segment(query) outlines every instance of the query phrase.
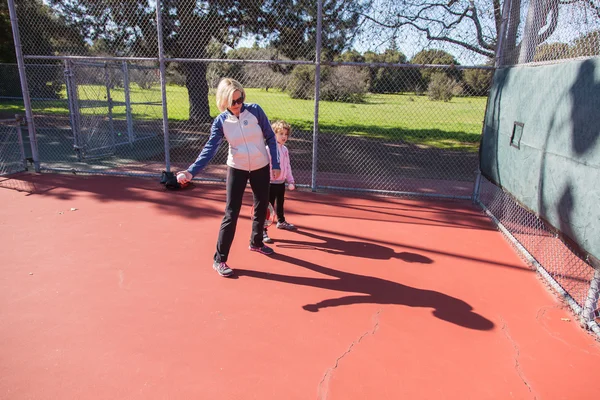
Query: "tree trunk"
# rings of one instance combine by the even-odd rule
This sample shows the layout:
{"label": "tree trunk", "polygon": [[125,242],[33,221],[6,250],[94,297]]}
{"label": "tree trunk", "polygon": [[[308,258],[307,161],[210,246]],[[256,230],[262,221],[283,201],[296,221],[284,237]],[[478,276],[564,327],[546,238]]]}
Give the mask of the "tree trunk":
{"label": "tree trunk", "polygon": [[502,57],[500,61],[501,65],[511,65],[517,62],[519,51],[519,46],[517,42],[519,25],[520,25],[520,16],[521,0],[509,0],[503,4],[505,8],[508,4],[510,8],[509,10],[508,21],[503,42]]}
{"label": "tree trunk", "polygon": [[186,86],[188,91],[189,101],[189,121],[196,123],[211,123],[213,119],[211,118],[208,100],[208,92],[209,90],[206,78],[207,64],[195,62],[188,62],[185,67],[186,73]]}
{"label": "tree trunk", "polygon": [[540,29],[546,22],[543,17],[543,8],[542,6],[543,0],[532,0],[529,5],[524,29],[523,38],[520,49],[518,62],[519,64],[531,62],[534,57],[536,47],[539,43],[538,37],[538,33]]}
{"label": "tree trunk", "polygon": [[[553,33],[557,26],[558,20],[558,4],[551,0],[531,0],[528,10],[519,56],[518,63],[527,63],[534,60],[537,45],[542,43]],[[550,21],[547,20],[550,15]]]}

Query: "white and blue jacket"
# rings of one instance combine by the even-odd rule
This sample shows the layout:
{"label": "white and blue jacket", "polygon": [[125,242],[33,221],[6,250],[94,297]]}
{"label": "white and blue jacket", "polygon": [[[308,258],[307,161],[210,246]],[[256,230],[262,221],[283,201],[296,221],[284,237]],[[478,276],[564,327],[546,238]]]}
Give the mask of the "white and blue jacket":
{"label": "white and blue jacket", "polygon": [[227,165],[233,168],[248,171],[253,171],[264,167],[270,163],[269,152],[271,156],[273,169],[280,169],[276,138],[268,119],[261,107],[256,104],[243,104],[238,118],[228,110],[217,116],[212,125],[210,137],[196,160],[187,170],[194,176],[204,168],[216,153],[220,144],[224,137],[228,141],[229,147]]}

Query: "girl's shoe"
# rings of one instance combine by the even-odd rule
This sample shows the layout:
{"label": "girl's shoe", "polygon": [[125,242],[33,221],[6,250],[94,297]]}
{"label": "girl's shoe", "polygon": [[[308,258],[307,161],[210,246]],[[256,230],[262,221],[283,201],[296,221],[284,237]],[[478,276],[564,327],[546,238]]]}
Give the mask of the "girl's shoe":
{"label": "girl's shoe", "polygon": [[249,248],[252,251],[258,252],[265,255],[270,255],[274,254],[274,250],[269,247],[265,245],[261,246],[262,247],[257,247],[250,245]]}
{"label": "girl's shoe", "polygon": [[273,243],[272,239],[268,236],[268,234],[267,230],[264,230],[263,235],[263,242],[266,243]]}
{"label": "girl's shoe", "polygon": [[296,226],[285,221],[283,222],[278,222],[276,226],[278,229],[282,229],[292,231],[297,229]]}

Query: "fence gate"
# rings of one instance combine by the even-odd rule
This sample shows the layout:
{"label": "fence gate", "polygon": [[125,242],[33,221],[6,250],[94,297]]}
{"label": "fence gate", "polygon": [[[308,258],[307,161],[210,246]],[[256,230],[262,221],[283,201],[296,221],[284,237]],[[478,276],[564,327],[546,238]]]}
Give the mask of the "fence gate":
{"label": "fence gate", "polygon": [[71,125],[73,129],[74,146],[80,161],[113,156],[116,150],[116,145],[128,139],[118,140],[124,133],[116,131],[115,126],[119,121],[115,121],[115,107],[122,107],[123,103],[115,103],[112,92],[113,88],[123,87],[123,73],[120,66],[115,63],[73,62],[67,61],[65,71],[69,101],[69,106]]}
{"label": "fence gate", "polygon": [[23,119],[18,116],[16,118],[0,120],[0,176],[27,170],[26,157],[22,135],[22,127]]}
{"label": "fence gate", "polygon": [[143,146],[135,143],[143,139],[158,138],[158,124],[146,123],[139,121],[135,125],[133,117],[134,109],[137,114],[155,118],[161,115],[157,108],[163,103],[151,97],[152,90],[135,90],[136,97],[131,99],[130,74],[134,77],[134,83],[139,85],[145,83],[151,86],[151,82],[145,82],[154,79],[154,67],[131,66],[126,62],[75,62],[67,60],[65,64],[65,74],[69,103],[70,120],[73,131],[74,145],[80,161],[90,160],[126,154],[134,158],[142,155],[134,152],[134,143],[138,150]]}

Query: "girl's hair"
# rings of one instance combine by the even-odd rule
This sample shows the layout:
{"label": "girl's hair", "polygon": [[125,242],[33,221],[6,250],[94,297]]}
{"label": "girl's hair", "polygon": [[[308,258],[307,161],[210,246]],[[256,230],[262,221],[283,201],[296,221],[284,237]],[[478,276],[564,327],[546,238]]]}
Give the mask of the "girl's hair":
{"label": "girl's hair", "polygon": [[245,98],[245,91],[242,85],[237,81],[233,79],[229,78],[222,78],[217,87],[216,96],[216,104],[219,110],[223,113],[231,104],[234,91],[240,91],[243,97]]}
{"label": "girl's hair", "polygon": [[273,122],[271,126],[273,130],[275,133],[279,133],[284,130],[287,130],[289,135],[291,135],[292,131],[291,126],[290,124],[283,120],[280,120]]}

